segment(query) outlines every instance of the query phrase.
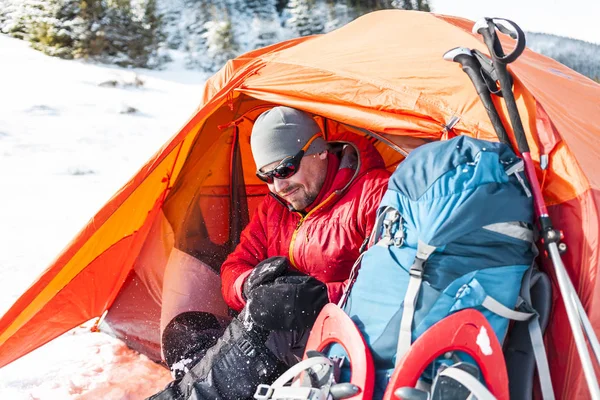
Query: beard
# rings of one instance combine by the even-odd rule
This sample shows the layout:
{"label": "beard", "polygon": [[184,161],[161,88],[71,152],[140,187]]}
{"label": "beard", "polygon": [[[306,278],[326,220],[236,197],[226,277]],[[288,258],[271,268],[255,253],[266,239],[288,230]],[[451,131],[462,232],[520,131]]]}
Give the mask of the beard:
{"label": "beard", "polygon": [[[291,178],[284,190],[277,193],[283,200],[292,206],[295,211],[304,212],[306,208],[312,205],[318,197],[324,185],[327,175],[327,168],[328,164],[326,159],[321,162],[315,157],[311,168],[310,164],[300,171],[298,177]],[[313,164],[318,161],[321,164]]]}
{"label": "beard", "polygon": [[[292,187],[288,187],[285,192],[280,193],[280,196],[286,201],[297,211],[303,211],[314,202],[318,195],[318,193],[312,193],[308,192],[306,188],[302,185],[295,185]],[[288,194],[293,192],[296,191],[291,197],[284,197]]]}

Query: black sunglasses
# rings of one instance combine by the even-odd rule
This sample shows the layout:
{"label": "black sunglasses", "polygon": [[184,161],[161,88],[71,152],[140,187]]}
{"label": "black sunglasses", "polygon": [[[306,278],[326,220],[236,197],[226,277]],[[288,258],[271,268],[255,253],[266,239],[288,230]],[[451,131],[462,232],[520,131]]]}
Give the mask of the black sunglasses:
{"label": "black sunglasses", "polygon": [[322,136],[322,135],[319,131],[317,134],[313,135],[301,150],[295,155],[286,157],[273,169],[267,172],[263,172],[259,170],[256,172],[256,176],[265,183],[272,184],[275,178],[280,179],[286,179],[294,175],[299,169],[301,161],[306,151],[312,143],[317,137]]}

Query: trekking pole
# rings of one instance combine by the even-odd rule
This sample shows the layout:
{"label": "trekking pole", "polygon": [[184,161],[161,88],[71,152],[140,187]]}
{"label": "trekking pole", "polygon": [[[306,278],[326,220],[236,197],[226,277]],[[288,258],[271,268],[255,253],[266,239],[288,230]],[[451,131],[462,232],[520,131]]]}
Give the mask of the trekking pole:
{"label": "trekking pole", "polygon": [[480,63],[469,49],[460,47],[447,51],[443,56],[445,60],[459,63],[462,69],[468,76],[472,82],[485,108],[496,133],[500,141],[511,147],[511,144],[503,124],[497,111],[493,103],[489,89],[482,74]]}
{"label": "trekking pole", "polygon": [[[463,48],[456,48],[446,53],[443,57],[447,60],[460,63],[464,72],[468,74],[476,88],[481,99],[484,104],[499,139],[508,145],[508,147],[514,150],[512,145],[508,139],[502,140],[501,138],[507,136],[504,125],[499,116],[498,112],[491,99],[491,93],[499,95],[496,82],[497,78],[491,78],[496,75],[491,64],[491,60],[476,50],[470,50]],[[538,364],[538,370],[543,367],[546,373],[539,373],[540,384],[542,391],[542,398],[545,400],[554,400],[554,392],[547,363],[544,363],[536,354],[536,364]],[[492,79],[491,85],[486,77]],[[478,73],[471,73],[474,69]],[[531,346],[535,349],[533,342]],[[540,342],[544,339],[540,338]]]}
{"label": "trekking pole", "polygon": [[443,57],[445,60],[459,63],[462,69],[468,76],[472,82],[486,110],[495,131],[500,141],[512,147],[504,126],[492,100],[490,92],[481,71],[481,65],[469,49],[461,47],[457,47],[445,53]]}
{"label": "trekking pole", "polygon": [[[562,250],[567,248],[560,242],[562,234],[554,228],[542,196],[541,188],[536,175],[529,148],[512,89],[512,83],[507,68],[507,64],[514,61],[521,54],[525,47],[525,37],[523,31],[513,22],[505,19],[485,18],[476,23],[473,28],[473,33],[481,34],[487,46],[497,73],[501,92],[504,98],[517,144],[525,164],[525,169],[533,193],[535,208],[537,214],[544,245],[547,249],[553,265],[577,349],[580,356],[584,373],[592,399],[600,400],[600,391],[582,328],[582,324],[593,348],[597,341],[593,328],[590,332],[584,322],[587,318],[579,299],[562,261],[559,249],[559,242]],[[512,37],[518,41],[514,50],[506,56],[496,33],[496,29]],[[505,21],[515,29],[514,33],[502,25],[501,21]]]}

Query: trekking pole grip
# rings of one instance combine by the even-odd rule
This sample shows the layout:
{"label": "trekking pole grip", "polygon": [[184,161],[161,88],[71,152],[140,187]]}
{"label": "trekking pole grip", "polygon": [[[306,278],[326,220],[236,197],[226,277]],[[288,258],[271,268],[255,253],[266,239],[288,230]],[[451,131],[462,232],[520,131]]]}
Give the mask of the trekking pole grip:
{"label": "trekking pole grip", "polygon": [[468,48],[458,47],[446,52],[443,56],[445,60],[459,63],[462,69],[468,76],[472,82],[486,110],[495,131],[500,141],[512,147],[506,131],[493,102],[487,85],[481,73],[481,66],[479,62]]}
{"label": "trekking pole grip", "polygon": [[[477,22],[473,28],[473,32],[481,34],[488,48],[498,75],[501,91],[507,107],[511,124],[519,152],[527,154],[530,150],[514,96],[512,89],[512,82],[507,67],[507,63],[513,62],[522,52],[525,46],[525,42],[524,35],[518,36],[523,39],[518,41],[517,46],[509,56],[505,56],[504,51],[496,33],[496,26],[494,19],[486,18]],[[518,32],[523,32],[517,25],[511,22],[512,26],[518,28]]]}

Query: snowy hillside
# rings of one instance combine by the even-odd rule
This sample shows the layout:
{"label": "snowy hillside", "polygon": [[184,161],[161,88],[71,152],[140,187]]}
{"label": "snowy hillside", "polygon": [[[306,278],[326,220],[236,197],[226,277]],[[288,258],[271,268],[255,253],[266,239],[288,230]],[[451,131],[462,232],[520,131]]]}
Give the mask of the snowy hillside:
{"label": "snowy hillside", "polygon": [[[49,57],[29,48],[28,43],[0,35],[0,153],[0,176],[3,182],[0,200],[0,315],[4,314],[17,298],[50,263],[105,202],[136,172],[143,163],[187,121],[198,105],[205,76],[201,73],[182,69],[176,61],[165,71],[132,70]],[[90,333],[88,328],[78,328],[34,352],[0,370],[0,399],[20,400],[43,399],[142,399],[163,387],[171,378],[166,370],[129,349],[121,342],[101,333]]]}
{"label": "snowy hillside", "polygon": [[579,40],[549,34],[528,32],[527,34],[527,46],[533,50],[552,58],[584,75],[596,80],[600,82],[600,45]]}

